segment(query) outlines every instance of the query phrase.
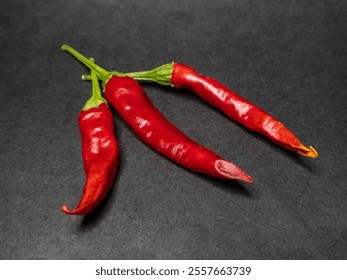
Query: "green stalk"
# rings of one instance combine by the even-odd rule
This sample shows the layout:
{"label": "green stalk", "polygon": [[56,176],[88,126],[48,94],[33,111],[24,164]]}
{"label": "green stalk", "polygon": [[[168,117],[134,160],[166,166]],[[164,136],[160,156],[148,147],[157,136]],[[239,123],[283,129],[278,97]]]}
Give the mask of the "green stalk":
{"label": "green stalk", "polygon": [[[92,97],[88,99],[86,103],[83,108],[83,110],[87,110],[91,108],[97,107],[101,104],[103,103],[107,104],[107,101],[103,98],[101,93],[98,79],[97,75],[96,70],[92,69],[91,71],[92,89]],[[94,59],[92,58],[88,59],[93,63],[94,63]]]}
{"label": "green stalk", "polygon": [[170,80],[172,75],[173,69],[173,64],[175,63],[168,63],[147,71],[143,71],[135,72],[125,73],[125,75],[134,79],[137,80],[147,81],[154,82],[164,85],[170,86],[174,86],[171,82]]}
{"label": "green stalk", "polygon": [[[130,77],[136,80],[143,81],[155,82],[156,83],[168,86],[174,86],[171,82],[170,80],[172,75],[173,68],[173,64],[169,63],[171,64],[165,64],[154,69],[146,71],[135,72],[125,73],[122,75],[129,77]],[[83,74],[85,75],[82,75],[82,80],[91,80],[91,76],[87,74]]]}
{"label": "green stalk", "polygon": [[112,75],[119,76],[125,76],[121,73],[117,72],[109,72],[102,68],[96,64],[91,60],[87,58],[77,51],[71,47],[65,44],[61,46],[61,49],[69,53],[70,54],[87,67],[91,70],[95,70],[97,77],[104,83],[102,84],[106,84],[109,79],[110,79]]}
{"label": "green stalk", "polygon": [[[109,72],[97,65],[93,62],[71,47],[65,44],[61,46],[61,49],[67,52],[73,56],[82,63],[90,69],[95,71],[98,77],[103,83],[104,87],[107,82],[112,76],[125,76],[130,77],[136,80],[154,82],[164,85],[174,86],[173,85],[170,80],[172,75],[173,69],[173,63],[165,64],[151,70],[145,71],[125,73],[117,72],[115,71]],[[82,79],[87,80],[91,77],[87,75],[82,75]]]}

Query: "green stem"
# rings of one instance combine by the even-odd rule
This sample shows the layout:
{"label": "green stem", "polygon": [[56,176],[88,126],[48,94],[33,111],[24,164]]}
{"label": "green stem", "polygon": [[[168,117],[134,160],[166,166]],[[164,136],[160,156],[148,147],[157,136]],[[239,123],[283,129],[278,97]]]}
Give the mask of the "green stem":
{"label": "green stem", "polygon": [[[151,70],[145,71],[125,73],[117,72],[115,71],[109,72],[97,65],[93,62],[71,47],[65,44],[61,46],[61,49],[67,52],[73,56],[82,63],[90,69],[95,71],[98,77],[103,83],[104,86],[112,76],[125,76],[130,77],[136,80],[155,82],[164,85],[168,85],[173,86],[170,79],[172,75],[173,69],[173,63],[165,64]],[[88,76],[85,76],[85,79],[88,79]]]}
{"label": "green stem", "polygon": [[[164,85],[174,86],[171,82],[170,80],[172,75],[173,65],[171,64],[165,64],[154,69],[146,71],[135,72],[125,73],[122,75],[129,77],[130,77],[136,80],[154,82]],[[82,75],[82,80],[91,80],[91,76],[87,74],[83,74],[85,75]]]}
{"label": "green stem", "polygon": [[[83,108],[83,110],[87,110],[91,108],[97,107],[101,104],[103,103],[107,104],[107,101],[103,98],[101,93],[98,79],[96,71],[97,70],[91,69],[92,90],[92,94],[91,98],[89,98]],[[94,59],[92,58],[89,59],[89,60],[94,63]]]}
{"label": "green stem", "polygon": [[81,76],[82,80],[86,80],[85,81],[91,80],[91,75],[89,74],[85,74]]}
{"label": "green stem", "polygon": [[168,63],[147,71],[143,71],[135,72],[125,73],[125,75],[132,78],[136,80],[149,81],[158,83],[164,85],[174,86],[171,82],[171,78],[173,70],[173,67],[174,63]]}
{"label": "green stem", "polygon": [[112,75],[120,76],[124,76],[123,74],[115,71],[111,72],[109,72],[102,68],[96,64],[91,60],[87,58],[77,51],[71,47],[65,44],[61,46],[61,49],[69,53],[70,54],[87,67],[91,70],[95,71],[98,77],[103,83],[104,84],[110,79]]}

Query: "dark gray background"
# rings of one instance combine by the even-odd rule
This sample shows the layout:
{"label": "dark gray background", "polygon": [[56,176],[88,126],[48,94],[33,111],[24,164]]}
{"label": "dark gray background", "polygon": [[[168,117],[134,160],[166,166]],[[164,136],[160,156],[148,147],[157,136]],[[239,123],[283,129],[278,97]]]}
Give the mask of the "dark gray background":
{"label": "dark gray background", "polygon": [[[129,1],[32,1],[2,0],[0,38],[1,107],[0,112],[0,169],[1,259],[347,259],[346,122],[346,1]],[[107,69],[126,71],[144,70],[173,61],[190,64],[204,74],[214,77],[275,116],[288,126],[305,144],[314,146],[320,154],[317,159],[304,158],[284,149],[236,124],[191,93],[148,84],[144,86],[150,97],[167,118],[193,139],[239,165],[255,178],[253,184],[213,179],[184,169],[156,153],[139,140],[115,112],[116,131],[121,153],[121,161],[114,187],[106,201],[92,214],[84,218],[65,215],[59,210],[63,202],[74,208],[80,197],[85,179],[82,162],[77,116],[91,92],[91,83],[80,81],[80,75],[89,71],[59,48],[62,43],[69,44],[88,56],[93,56],[98,63]]]}

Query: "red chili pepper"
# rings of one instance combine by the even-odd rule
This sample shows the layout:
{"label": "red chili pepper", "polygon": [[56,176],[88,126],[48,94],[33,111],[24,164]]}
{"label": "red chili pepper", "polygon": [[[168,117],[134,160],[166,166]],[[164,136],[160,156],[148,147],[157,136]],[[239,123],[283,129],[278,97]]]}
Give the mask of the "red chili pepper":
{"label": "red chili pepper", "polygon": [[176,88],[186,88],[192,91],[213,106],[219,109],[232,119],[252,130],[264,135],[279,145],[287,149],[292,150],[302,155],[313,158],[318,156],[318,152],[311,146],[305,147],[291,131],[275,118],[225,86],[211,77],[201,75],[194,68],[178,63],[170,63],[158,67],[152,70],[124,74],[138,80],[142,80],[153,81],[165,85],[170,85]]}
{"label": "red chili pepper", "polygon": [[67,214],[78,215],[85,215],[91,212],[104,198],[110,190],[115,177],[119,159],[119,154],[117,142],[115,136],[113,115],[107,106],[106,100],[102,98],[96,73],[92,70],[92,77],[93,95],[86,103],[78,118],[82,143],[82,150],[85,173],[87,178],[84,188],[83,195],[79,203],[75,209],[71,210],[65,205],[62,206],[62,211]]}
{"label": "red chili pepper", "polygon": [[212,176],[225,179],[238,179],[251,182],[252,178],[235,165],[221,158],[213,152],[193,141],[166,119],[155,107],[139,84],[133,78],[112,76],[105,86],[105,97],[112,105],[131,128],[145,143],[163,155],[189,169]]}
{"label": "red chili pepper", "polygon": [[[148,145],[163,155],[189,169],[219,178],[228,179],[238,179],[251,182],[252,178],[241,169],[232,163],[223,159],[213,152],[190,139],[182,132],[167,120],[154,106],[140,85],[134,79],[127,77],[120,77],[114,76],[115,72],[110,73],[98,66],[70,47],[63,44],[62,49],[68,52],[88,67],[96,70],[99,78],[104,82],[105,90],[105,96],[107,99],[136,134]],[[120,75],[120,73],[115,74]]]}

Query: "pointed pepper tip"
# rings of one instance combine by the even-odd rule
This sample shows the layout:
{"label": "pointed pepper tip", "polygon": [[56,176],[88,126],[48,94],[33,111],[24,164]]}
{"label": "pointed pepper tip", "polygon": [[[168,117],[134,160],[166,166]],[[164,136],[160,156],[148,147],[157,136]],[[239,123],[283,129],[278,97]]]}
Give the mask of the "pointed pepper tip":
{"label": "pointed pepper tip", "polygon": [[315,147],[309,146],[308,148],[302,145],[302,147],[299,147],[303,150],[298,152],[300,153],[300,154],[307,157],[314,158],[318,157],[318,152],[313,148]]}
{"label": "pointed pepper tip", "polygon": [[215,166],[221,178],[228,179],[232,179],[241,180],[249,183],[253,182],[253,178],[245,172],[239,167],[232,163],[228,161],[222,159],[217,161]]}

